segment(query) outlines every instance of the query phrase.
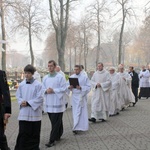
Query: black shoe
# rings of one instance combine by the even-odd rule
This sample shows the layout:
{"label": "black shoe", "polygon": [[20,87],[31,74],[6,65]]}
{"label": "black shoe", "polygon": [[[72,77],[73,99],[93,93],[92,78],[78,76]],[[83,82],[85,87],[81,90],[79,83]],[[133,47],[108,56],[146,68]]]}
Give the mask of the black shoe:
{"label": "black shoe", "polygon": [[134,107],[136,103],[133,103],[133,107]]}
{"label": "black shoe", "polygon": [[75,134],[79,133],[75,130],[71,132],[75,133],[73,134]]}
{"label": "black shoe", "polygon": [[56,141],[60,141],[61,139],[62,138],[57,138]]}
{"label": "black shoe", "polygon": [[103,119],[100,121],[105,122],[107,121]]}
{"label": "black shoe", "polygon": [[121,110],[122,111],[124,111],[125,110],[124,106]]}
{"label": "black shoe", "polygon": [[117,112],[116,115],[119,115],[119,112]]}
{"label": "black shoe", "polygon": [[95,123],[96,121],[96,119],[94,118],[89,118],[88,120],[91,122]]}
{"label": "black shoe", "polygon": [[50,142],[46,144],[45,145],[45,146],[50,147],[54,146],[56,144],[54,142]]}

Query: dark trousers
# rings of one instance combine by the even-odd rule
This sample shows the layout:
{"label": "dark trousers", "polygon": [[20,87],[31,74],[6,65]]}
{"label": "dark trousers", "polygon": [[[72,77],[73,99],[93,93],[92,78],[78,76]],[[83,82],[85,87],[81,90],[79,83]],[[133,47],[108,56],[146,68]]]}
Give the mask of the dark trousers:
{"label": "dark trousers", "polygon": [[2,116],[2,114],[0,114],[0,149],[3,150],[8,150],[7,140],[5,135],[4,132],[4,120]]}
{"label": "dark trousers", "polygon": [[63,123],[62,119],[63,115],[63,111],[62,113],[48,113],[50,121],[51,121],[52,129],[51,130],[49,142],[53,142],[57,140],[59,140],[63,133]]}
{"label": "dark trousers", "polygon": [[37,121],[33,122],[29,121],[19,121],[19,131],[16,143],[15,150],[39,150],[40,136],[41,125],[41,121]]}
{"label": "dark trousers", "polygon": [[132,87],[132,91],[135,97],[135,103],[137,103],[138,99],[138,88],[134,87]]}

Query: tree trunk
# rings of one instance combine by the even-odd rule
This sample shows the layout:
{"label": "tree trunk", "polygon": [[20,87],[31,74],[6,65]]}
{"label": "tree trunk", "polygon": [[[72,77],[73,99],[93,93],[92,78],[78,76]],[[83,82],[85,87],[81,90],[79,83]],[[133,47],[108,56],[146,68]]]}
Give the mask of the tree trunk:
{"label": "tree trunk", "polygon": [[71,46],[69,49],[70,56],[69,61],[70,65],[70,69],[69,69],[71,73],[72,66],[72,62],[71,55]]}
{"label": "tree trunk", "polygon": [[[49,0],[50,12],[51,20],[56,33],[56,42],[58,54],[58,63],[63,71],[65,71],[65,60],[64,56],[65,52],[65,44],[67,35],[68,27],[69,12],[70,0],[67,0],[66,4],[64,6],[64,2],[63,0],[59,0],[60,6],[60,17],[56,22],[54,19],[53,11],[52,0]],[[65,10],[65,14],[64,12]]]}
{"label": "tree trunk", "polygon": [[76,45],[74,50],[75,52],[75,54],[74,65],[76,65],[77,55]]}
{"label": "tree trunk", "polygon": [[82,56],[83,46],[84,45],[80,44],[80,48],[79,57],[79,65],[83,64],[82,63],[81,58],[82,60]]}
{"label": "tree trunk", "polygon": [[65,42],[63,38],[62,40],[62,33],[60,29],[58,28],[56,31],[56,43],[58,54],[58,63],[62,70],[63,71],[65,71],[65,60],[64,56],[65,50]]}
{"label": "tree trunk", "polygon": [[[1,0],[0,4],[1,2],[1,24],[2,36],[2,40],[4,40],[5,42],[6,38],[5,24],[4,14],[4,10],[2,0]],[[3,42],[2,47],[5,51],[2,51],[2,70],[6,71],[6,43],[4,43]]]}
{"label": "tree trunk", "polygon": [[122,45],[123,35],[125,23],[126,14],[125,11],[124,4],[122,4],[122,9],[123,17],[121,29],[119,40],[119,46],[118,59],[118,64],[122,63],[121,56],[122,58]]}
{"label": "tree trunk", "polygon": [[31,61],[31,65],[34,65],[34,57],[32,45],[32,40],[31,27],[29,25],[29,45],[30,51]]}
{"label": "tree trunk", "polygon": [[98,40],[97,38],[97,46],[96,59],[96,68],[98,63],[99,63],[100,51],[100,13],[98,9],[97,14],[97,21],[98,25],[97,36]]}

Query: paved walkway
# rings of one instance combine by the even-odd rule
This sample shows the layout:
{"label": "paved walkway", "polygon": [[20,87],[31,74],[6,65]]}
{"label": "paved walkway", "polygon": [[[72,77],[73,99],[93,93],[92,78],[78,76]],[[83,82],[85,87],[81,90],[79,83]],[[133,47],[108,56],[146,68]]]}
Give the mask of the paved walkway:
{"label": "paved walkway", "polygon": [[[50,130],[50,122],[47,115],[43,115],[42,123],[41,136],[41,142],[40,144],[41,150],[49,150],[47,149],[56,150],[150,150],[150,99],[148,100],[140,100],[135,107],[131,107],[126,110],[121,112],[119,116],[111,117],[108,122],[104,122],[90,123],[89,131],[82,133],[78,135],[73,135],[72,130],[72,115],[70,106],[64,114],[64,133],[61,141],[57,142],[55,146],[50,148],[46,148],[44,144],[48,142]],[[9,121],[6,132],[7,137],[9,146],[13,150],[15,145],[16,139],[18,132],[18,123],[17,119],[18,113],[18,107],[17,102],[12,102],[13,113]],[[89,106],[88,104],[90,114],[90,103]]]}

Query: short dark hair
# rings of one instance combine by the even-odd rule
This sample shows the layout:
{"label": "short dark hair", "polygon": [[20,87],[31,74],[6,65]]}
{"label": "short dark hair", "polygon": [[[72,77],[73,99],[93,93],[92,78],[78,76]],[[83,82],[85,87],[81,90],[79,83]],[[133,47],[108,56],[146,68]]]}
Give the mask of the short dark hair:
{"label": "short dark hair", "polygon": [[101,62],[97,63],[103,66],[105,65]]}
{"label": "short dark hair", "polygon": [[80,65],[83,70],[84,68],[84,66],[82,65]]}
{"label": "short dark hair", "polygon": [[133,66],[129,66],[129,68],[134,69],[134,67]]}
{"label": "short dark hair", "polygon": [[81,69],[81,65],[76,65],[73,67]]}
{"label": "short dark hair", "polygon": [[56,68],[57,64],[54,60],[51,60],[47,63],[53,63],[53,64]]}
{"label": "short dark hair", "polygon": [[36,71],[35,67],[29,64],[26,66],[25,65],[24,72],[31,72],[29,73],[34,74],[35,70]]}

